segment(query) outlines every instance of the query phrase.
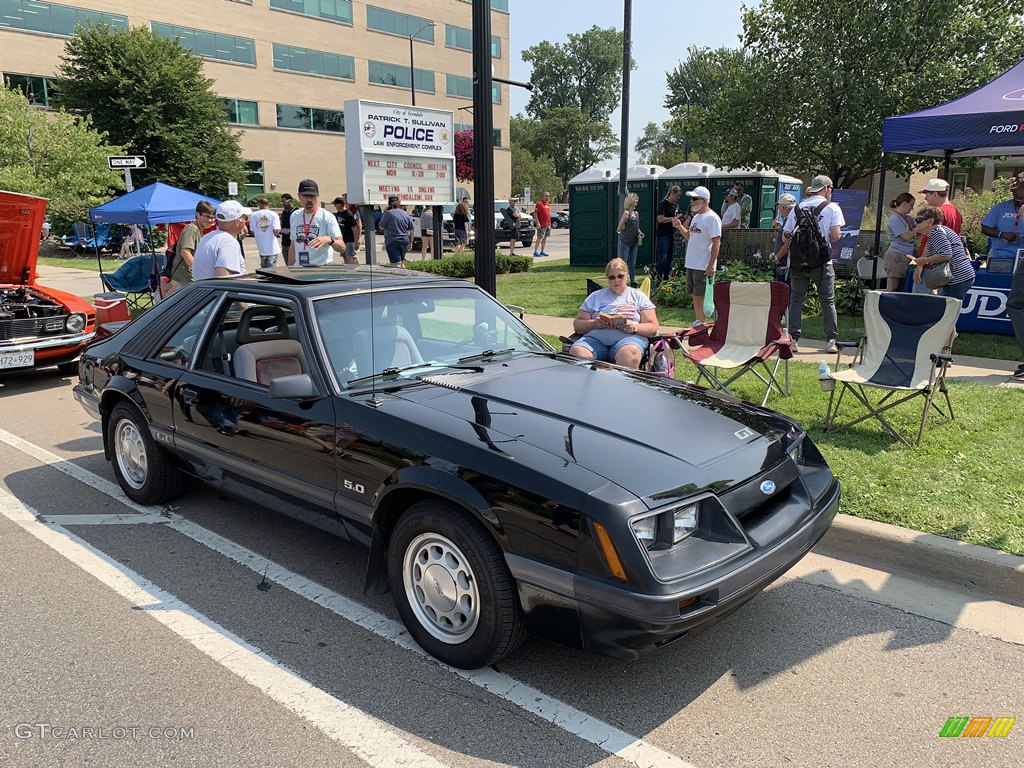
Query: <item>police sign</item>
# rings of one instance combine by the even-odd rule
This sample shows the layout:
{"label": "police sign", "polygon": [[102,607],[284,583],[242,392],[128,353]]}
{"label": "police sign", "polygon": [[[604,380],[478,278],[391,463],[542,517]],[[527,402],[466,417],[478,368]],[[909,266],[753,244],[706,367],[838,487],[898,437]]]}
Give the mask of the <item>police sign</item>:
{"label": "police sign", "polygon": [[455,203],[454,121],[452,112],[448,111],[356,100],[345,101],[345,125],[359,126],[358,137],[350,134],[346,143],[346,178],[349,201],[362,204],[383,203],[392,193],[407,201],[434,205]]}

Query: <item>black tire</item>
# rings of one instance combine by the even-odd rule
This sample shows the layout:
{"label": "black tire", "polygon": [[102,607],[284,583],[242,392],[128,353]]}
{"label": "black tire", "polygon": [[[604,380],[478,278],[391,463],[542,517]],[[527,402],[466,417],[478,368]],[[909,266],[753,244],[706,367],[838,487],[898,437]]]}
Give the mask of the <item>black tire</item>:
{"label": "black tire", "polygon": [[145,505],[161,504],[170,500],[180,494],[182,487],[182,474],[165,450],[156,444],[152,437],[146,420],[135,407],[122,401],[114,407],[108,420],[106,437],[112,456],[111,462],[116,480],[126,496],[137,503]]}
{"label": "black tire", "polygon": [[59,373],[66,376],[77,376],[79,365],[77,360],[69,362],[61,363],[56,366]]}
{"label": "black tire", "polygon": [[523,247],[530,247],[533,243],[533,238],[531,237],[529,238],[523,239],[522,238],[521,243]]}
{"label": "black tire", "polygon": [[[388,572],[391,591],[403,621],[412,636],[422,648],[440,660],[457,668],[474,669],[491,665],[515,649],[526,636],[515,584],[507,568],[500,548],[484,527],[466,511],[445,501],[430,499],[413,504],[400,518],[391,537],[388,552]],[[417,587],[417,581],[426,584],[428,579],[432,594]],[[438,614],[437,607],[447,608],[451,616]]]}

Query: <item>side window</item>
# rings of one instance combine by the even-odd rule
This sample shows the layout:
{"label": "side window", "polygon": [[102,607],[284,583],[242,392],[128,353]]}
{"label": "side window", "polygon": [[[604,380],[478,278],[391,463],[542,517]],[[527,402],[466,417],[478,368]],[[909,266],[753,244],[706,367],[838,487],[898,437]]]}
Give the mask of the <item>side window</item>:
{"label": "side window", "polygon": [[[206,344],[199,367],[204,371],[260,383],[266,383],[257,372],[260,367],[270,371],[269,363],[260,365],[262,360],[280,360],[281,374],[307,372],[293,309],[290,305],[247,301],[235,299],[225,304],[214,324]],[[240,347],[248,348],[240,354]]]}
{"label": "side window", "polygon": [[155,353],[154,358],[166,362],[172,363],[186,368],[190,366],[195,354],[199,335],[211,312],[214,302],[210,301],[202,307],[170,336]]}

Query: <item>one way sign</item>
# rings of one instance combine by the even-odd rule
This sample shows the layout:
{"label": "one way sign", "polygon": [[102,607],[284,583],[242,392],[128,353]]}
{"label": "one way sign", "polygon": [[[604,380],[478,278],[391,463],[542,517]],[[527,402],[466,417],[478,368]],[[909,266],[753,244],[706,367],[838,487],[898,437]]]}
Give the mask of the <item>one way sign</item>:
{"label": "one way sign", "polygon": [[147,166],[146,161],[146,157],[141,155],[136,155],[132,156],[108,156],[108,167],[113,170],[118,169],[145,169]]}

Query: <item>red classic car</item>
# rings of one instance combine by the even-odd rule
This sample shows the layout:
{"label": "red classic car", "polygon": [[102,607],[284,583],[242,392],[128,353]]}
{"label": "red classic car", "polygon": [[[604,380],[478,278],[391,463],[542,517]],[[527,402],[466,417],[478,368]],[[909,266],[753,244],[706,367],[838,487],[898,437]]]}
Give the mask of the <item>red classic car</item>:
{"label": "red classic car", "polygon": [[95,336],[95,310],[84,298],[36,284],[36,265],[47,200],[42,198],[0,191],[0,371],[56,365],[62,374],[77,372],[77,359],[81,351]]}

